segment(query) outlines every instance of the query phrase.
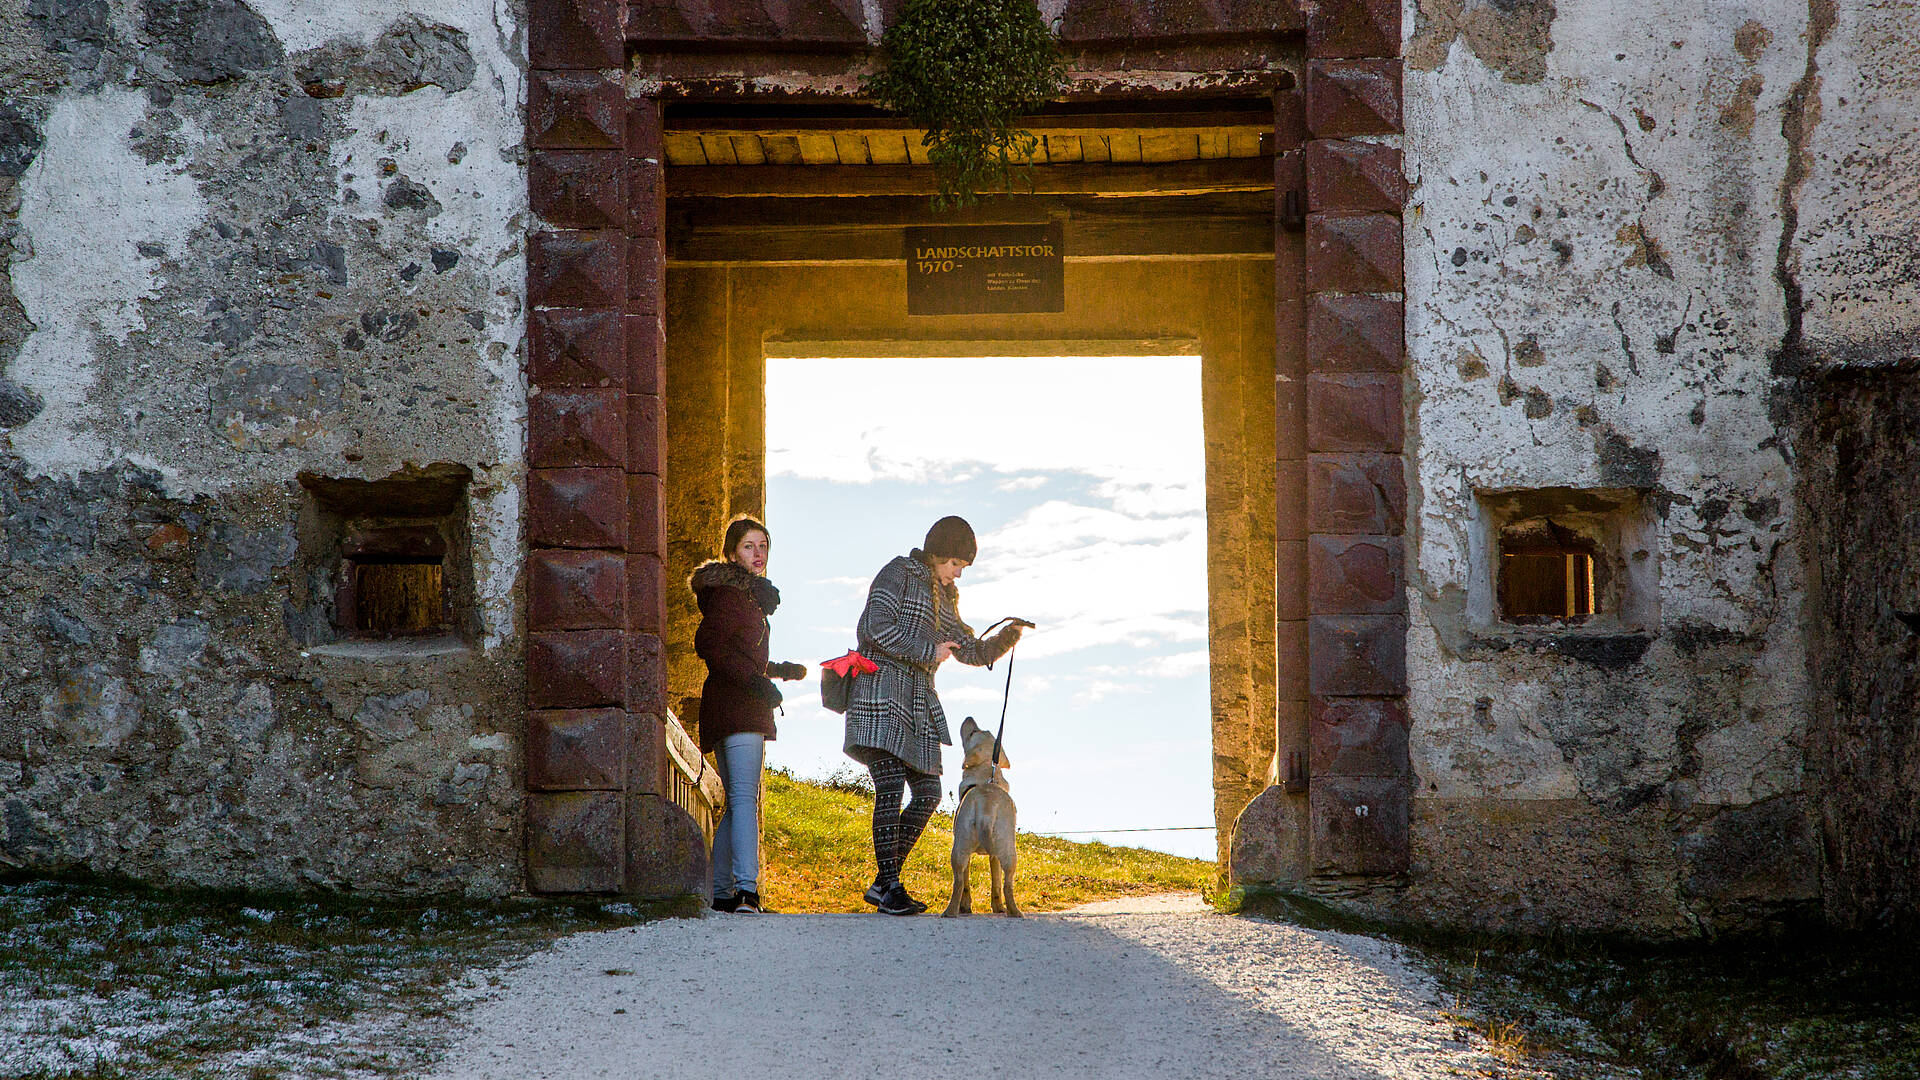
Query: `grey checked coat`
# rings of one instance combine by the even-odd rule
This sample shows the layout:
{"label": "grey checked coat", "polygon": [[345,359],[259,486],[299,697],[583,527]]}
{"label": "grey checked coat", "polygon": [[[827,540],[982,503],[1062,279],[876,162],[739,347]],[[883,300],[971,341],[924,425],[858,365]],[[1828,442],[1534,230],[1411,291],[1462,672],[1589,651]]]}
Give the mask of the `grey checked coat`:
{"label": "grey checked coat", "polygon": [[931,569],[915,554],[892,559],[875,578],[857,628],[858,650],[878,665],[878,672],[858,676],[852,685],[846,717],[845,753],[865,765],[877,750],[898,758],[917,771],[937,775],[942,771],[940,745],[952,745],[951,735],[934,684],[934,654],[941,641],[959,642],[954,658],[972,666],[986,666],[1006,652],[1017,639],[1017,631],[1010,627],[983,641],[975,637],[957,610],[957,586],[936,586]]}

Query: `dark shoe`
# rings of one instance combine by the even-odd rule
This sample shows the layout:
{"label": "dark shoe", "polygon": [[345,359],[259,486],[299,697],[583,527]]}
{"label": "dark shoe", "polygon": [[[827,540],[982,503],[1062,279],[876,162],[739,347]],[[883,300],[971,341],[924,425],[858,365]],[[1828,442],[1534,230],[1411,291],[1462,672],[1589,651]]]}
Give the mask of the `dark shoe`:
{"label": "dark shoe", "polygon": [[743,891],[740,895],[736,913],[745,914],[778,914],[774,910],[763,905],[757,892],[749,891]]}
{"label": "dark shoe", "polygon": [[867,904],[877,907],[881,904],[886,894],[887,890],[878,877],[866,890],[863,895],[863,899]]}
{"label": "dark shoe", "polygon": [[711,903],[711,908],[717,912],[731,913],[737,910],[741,902],[741,896],[736,894],[727,896],[716,896]]}
{"label": "dark shoe", "polygon": [[878,907],[880,913],[898,916],[908,916],[921,914],[928,906],[911,897],[900,883],[896,882],[888,888]]}

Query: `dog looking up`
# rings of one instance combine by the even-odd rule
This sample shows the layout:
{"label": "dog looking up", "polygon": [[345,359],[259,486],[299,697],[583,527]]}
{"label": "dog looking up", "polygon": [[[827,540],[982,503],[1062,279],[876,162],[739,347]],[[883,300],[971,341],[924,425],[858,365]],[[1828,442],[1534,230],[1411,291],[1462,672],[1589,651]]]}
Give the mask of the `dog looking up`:
{"label": "dog looking up", "polygon": [[1016,809],[1003,770],[1011,766],[1004,752],[993,762],[995,735],[980,728],[970,716],[962,724],[963,768],[959,804],[955,812],[951,861],[954,874],[952,892],[943,918],[973,913],[968,871],[971,855],[981,853],[988,855],[992,910],[1017,918],[1022,916],[1014,896]]}

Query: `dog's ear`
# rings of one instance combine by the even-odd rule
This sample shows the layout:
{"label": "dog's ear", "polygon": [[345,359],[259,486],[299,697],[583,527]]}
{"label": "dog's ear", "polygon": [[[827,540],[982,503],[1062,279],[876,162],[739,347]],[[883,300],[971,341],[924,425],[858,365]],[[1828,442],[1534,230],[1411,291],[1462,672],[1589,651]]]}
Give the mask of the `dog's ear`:
{"label": "dog's ear", "polygon": [[962,745],[964,746],[966,740],[972,737],[979,729],[973,717],[969,716],[964,719],[962,727]]}
{"label": "dog's ear", "polygon": [[1011,764],[1010,759],[1002,748],[997,762],[998,767],[1004,769],[1011,768]]}

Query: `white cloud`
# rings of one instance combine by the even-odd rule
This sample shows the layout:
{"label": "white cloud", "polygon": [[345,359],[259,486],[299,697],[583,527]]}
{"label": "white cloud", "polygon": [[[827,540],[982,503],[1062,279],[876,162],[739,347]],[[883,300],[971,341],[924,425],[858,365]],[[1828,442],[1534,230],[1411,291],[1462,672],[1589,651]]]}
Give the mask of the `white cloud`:
{"label": "white cloud", "polygon": [[953,478],[977,467],[1004,474],[1073,470],[1154,490],[1191,486],[1203,473],[1199,357],[962,358],[949,360],[772,358],[767,362],[768,430],[767,474],[852,482],[895,479],[921,483]]}

